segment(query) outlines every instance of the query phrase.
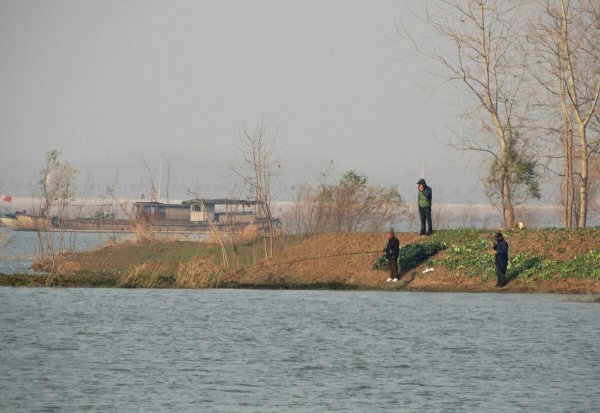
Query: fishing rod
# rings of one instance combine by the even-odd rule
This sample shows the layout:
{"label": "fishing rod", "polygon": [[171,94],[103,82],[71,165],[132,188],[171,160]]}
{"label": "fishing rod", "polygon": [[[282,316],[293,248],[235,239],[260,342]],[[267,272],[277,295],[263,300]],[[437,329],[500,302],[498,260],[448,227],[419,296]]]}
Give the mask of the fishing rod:
{"label": "fishing rod", "polygon": [[[320,256],[316,256],[307,258],[301,258],[294,260],[279,262],[272,262],[268,263],[262,262],[268,266],[290,264],[308,261],[320,259],[334,258],[337,257],[356,255],[373,254],[381,254],[385,251],[381,250],[375,250],[371,251],[364,251],[344,253],[324,255]],[[245,268],[241,268],[231,274],[235,276],[245,270]],[[404,245],[409,245],[413,243],[418,237],[413,237]]]}
{"label": "fishing rod", "polygon": [[334,254],[325,255],[306,258],[302,258],[294,260],[274,263],[275,264],[288,264],[319,259],[331,258],[345,256],[356,255],[367,254],[382,253],[381,249],[376,251],[366,251],[354,252]]}
{"label": "fishing rod", "polygon": [[[268,267],[269,266],[286,264],[290,264],[307,261],[319,259],[331,258],[344,256],[355,255],[367,254],[382,253],[381,249],[376,251],[366,251],[345,253],[325,255],[321,256],[317,256],[308,258],[303,258],[289,261],[277,262],[266,263]],[[241,268],[231,274],[235,276],[245,270],[245,268]]]}
{"label": "fishing rod", "polygon": [[[289,264],[307,261],[319,259],[322,259],[354,255],[373,254],[377,253],[380,254],[384,252],[383,250],[374,250],[372,251],[364,251],[344,253],[324,255],[320,256],[316,256],[307,258],[300,258],[295,260],[280,262],[270,263],[270,265]],[[407,245],[413,244],[415,240],[420,237],[413,237],[404,244]]]}

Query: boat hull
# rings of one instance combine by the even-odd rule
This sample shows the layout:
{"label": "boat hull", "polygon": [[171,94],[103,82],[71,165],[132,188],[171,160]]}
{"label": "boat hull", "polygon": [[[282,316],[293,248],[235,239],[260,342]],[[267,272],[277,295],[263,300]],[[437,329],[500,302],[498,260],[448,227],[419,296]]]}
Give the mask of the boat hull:
{"label": "boat hull", "polygon": [[[261,226],[258,220],[243,222],[230,223],[222,221],[212,222],[164,221],[133,221],[126,219],[75,218],[59,220],[55,218],[28,215],[22,214],[14,218],[2,217],[4,225],[16,231],[45,231],[68,232],[94,232],[117,233],[132,233],[143,231],[162,233],[188,233],[211,234],[215,228],[218,232],[229,233],[238,233],[247,232],[251,229],[256,230]],[[266,227],[266,221],[261,225]]]}

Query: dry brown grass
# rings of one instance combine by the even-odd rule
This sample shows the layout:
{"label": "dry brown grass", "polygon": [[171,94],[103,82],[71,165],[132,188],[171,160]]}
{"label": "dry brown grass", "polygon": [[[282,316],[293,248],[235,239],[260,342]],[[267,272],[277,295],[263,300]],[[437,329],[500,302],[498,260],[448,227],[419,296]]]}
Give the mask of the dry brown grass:
{"label": "dry brown grass", "polygon": [[212,257],[204,256],[196,256],[189,260],[190,261],[180,263],[175,274],[175,287],[182,288],[213,288],[218,286],[222,271],[220,267],[216,265]]}
{"label": "dry brown grass", "polygon": [[52,274],[49,274],[45,281],[44,285],[47,287],[59,286],[63,284],[64,274],[54,273],[50,273]]}
{"label": "dry brown grass", "polygon": [[165,271],[164,265],[144,263],[142,264],[136,265],[122,275],[117,282],[117,287],[144,288],[157,288],[164,287],[165,282],[169,281],[168,277],[164,277]]}
{"label": "dry brown grass", "polygon": [[152,241],[156,240],[156,234],[154,230],[150,224],[142,221],[138,221],[131,224],[134,232],[134,240],[138,242],[143,242]]}

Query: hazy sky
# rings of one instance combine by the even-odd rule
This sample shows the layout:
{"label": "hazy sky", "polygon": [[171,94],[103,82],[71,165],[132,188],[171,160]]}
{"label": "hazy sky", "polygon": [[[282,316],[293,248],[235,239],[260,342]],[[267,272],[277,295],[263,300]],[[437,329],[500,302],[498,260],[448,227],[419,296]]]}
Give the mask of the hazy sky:
{"label": "hazy sky", "polygon": [[[171,198],[187,198],[185,188],[198,188],[207,196],[222,196],[231,190],[234,179],[229,167],[236,159],[239,146],[239,130],[245,126],[251,129],[262,120],[276,136],[282,165],[280,198],[289,198],[292,185],[313,181],[332,159],[337,172],[354,169],[380,184],[396,184],[412,200],[424,161],[426,176],[438,198],[448,202],[482,201],[478,163],[441,144],[457,124],[457,106],[461,96],[446,88],[434,93],[423,88],[436,81],[422,72],[429,63],[415,55],[410,45],[399,40],[395,25],[403,20],[418,38],[423,28],[410,17],[403,1],[200,1],[53,1],[0,0],[0,192],[22,195],[30,194],[46,151],[54,148],[62,151],[62,159],[75,163],[83,180],[90,176],[99,189],[116,180],[123,195],[148,193],[147,173],[140,161],[144,159],[157,170],[161,154],[172,163]],[[419,0],[407,2],[418,10]]]}

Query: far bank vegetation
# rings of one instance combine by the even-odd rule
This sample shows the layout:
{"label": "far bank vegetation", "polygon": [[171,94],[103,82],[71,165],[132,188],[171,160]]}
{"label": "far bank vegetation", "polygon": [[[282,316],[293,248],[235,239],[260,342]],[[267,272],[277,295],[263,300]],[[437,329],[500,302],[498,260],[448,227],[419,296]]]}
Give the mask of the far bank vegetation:
{"label": "far bank vegetation", "polygon": [[391,227],[401,219],[406,212],[406,205],[399,191],[396,186],[386,187],[368,182],[368,177],[353,170],[343,173],[337,181],[331,182],[330,169],[320,174],[320,181],[317,187],[306,184],[300,185],[295,195],[292,208],[286,213],[285,220],[290,231],[300,234],[313,234],[325,232],[352,232],[359,231],[372,232],[383,231]]}

